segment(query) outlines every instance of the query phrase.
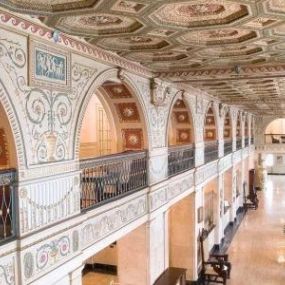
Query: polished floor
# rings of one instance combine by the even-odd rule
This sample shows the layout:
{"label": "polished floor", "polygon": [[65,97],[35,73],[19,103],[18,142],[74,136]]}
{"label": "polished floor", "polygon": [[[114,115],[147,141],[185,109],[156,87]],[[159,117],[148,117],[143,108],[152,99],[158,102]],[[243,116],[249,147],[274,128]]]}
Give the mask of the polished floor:
{"label": "polished floor", "polygon": [[285,176],[268,176],[267,189],[263,192],[258,192],[260,203],[257,211],[252,210],[248,212],[238,230],[231,244],[228,252],[232,263],[232,274],[228,285],[285,285],[285,236],[284,232],[285,222]]}
{"label": "polished floor", "polygon": [[118,281],[116,276],[100,273],[90,272],[83,276],[83,285],[115,285],[119,284],[117,283]]}

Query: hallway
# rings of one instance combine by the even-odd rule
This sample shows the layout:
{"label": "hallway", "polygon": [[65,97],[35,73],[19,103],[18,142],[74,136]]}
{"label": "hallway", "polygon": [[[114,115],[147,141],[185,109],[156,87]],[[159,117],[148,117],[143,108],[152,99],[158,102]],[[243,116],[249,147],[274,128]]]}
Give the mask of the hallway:
{"label": "hallway", "polygon": [[227,283],[230,285],[285,285],[285,235],[283,232],[285,225],[285,176],[268,176],[268,182],[266,191],[258,193],[260,202],[259,207],[257,211],[249,211],[245,217],[233,240],[228,252],[233,267],[230,281]]}

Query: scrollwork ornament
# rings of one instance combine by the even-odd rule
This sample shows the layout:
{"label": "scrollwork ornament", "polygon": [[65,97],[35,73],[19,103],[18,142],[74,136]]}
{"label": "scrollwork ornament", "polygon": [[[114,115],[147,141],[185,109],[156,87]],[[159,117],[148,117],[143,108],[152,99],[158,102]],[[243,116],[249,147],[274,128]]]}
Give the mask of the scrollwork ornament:
{"label": "scrollwork ornament", "polygon": [[0,58],[4,56],[8,56],[14,65],[18,68],[23,68],[26,64],[26,55],[24,51],[20,46],[20,44],[7,39],[1,39],[0,37]]}

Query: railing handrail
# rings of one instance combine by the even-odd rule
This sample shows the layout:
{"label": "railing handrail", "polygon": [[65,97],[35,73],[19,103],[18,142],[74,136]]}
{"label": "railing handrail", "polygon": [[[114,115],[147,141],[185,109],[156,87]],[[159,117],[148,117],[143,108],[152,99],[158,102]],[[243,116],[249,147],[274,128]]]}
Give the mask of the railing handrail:
{"label": "railing handrail", "polygon": [[79,164],[80,162],[80,169],[82,169],[93,166],[99,164],[104,163],[113,162],[117,160],[127,160],[135,158],[142,158],[146,156],[147,151],[145,150],[141,151],[135,151],[127,152],[129,151],[119,153],[117,154],[106,155],[104,156],[95,157],[80,159]]}
{"label": "railing handrail", "polygon": [[16,180],[16,171],[18,171],[14,168],[10,168],[6,169],[1,169],[0,172],[0,186],[8,185],[15,182]]}
{"label": "railing handrail", "polygon": [[266,136],[278,135],[279,136],[285,136],[285,134],[281,134],[276,133],[272,134],[263,134]]}
{"label": "railing handrail", "polygon": [[168,146],[168,151],[170,152],[180,150],[194,149],[195,145],[193,144],[188,144],[186,145],[176,145]]}
{"label": "railing handrail", "polygon": [[217,140],[213,141],[206,141],[204,142],[205,146],[213,146],[216,145],[214,146],[218,145],[219,141]]}

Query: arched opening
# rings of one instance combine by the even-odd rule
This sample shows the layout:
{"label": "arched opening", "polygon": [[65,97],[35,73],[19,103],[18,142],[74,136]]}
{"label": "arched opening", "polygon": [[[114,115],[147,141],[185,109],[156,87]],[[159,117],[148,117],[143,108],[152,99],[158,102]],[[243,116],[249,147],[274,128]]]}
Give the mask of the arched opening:
{"label": "arched opening", "polygon": [[248,116],[246,116],[245,119],[244,135],[245,136],[244,141],[245,146],[246,148],[249,144],[249,131],[248,120]]}
{"label": "arched opening", "polygon": [[147,182],[146,171],[146,155],[145,148],[147,144],[146,137],[144,117],[139,103],[134,93],[129,86],[124,83],[116,81],[106,81],[96,90],[89,101],[83,118],[80,136],[80,167],[82,171],[82,193],[81,206],[86,209],[115,198],[145,187]]}
{"label": "arched opening", "polygon": [[207,111],[205,116],[204,127],[204,132],[205,152],[205,163],[212,161],[218,158],[218,151],[217,130],[215,117],[215,114],[213,108],[214,107],[210,105]]}
{"label": "arched opening", "polygon": [[254,135],[255,137],[254,130],[254,120],[252,116],[251,119],[251,125],[250,129],[251,139],[251,144],[254,144]]}
{"label": "arched opening", "polygon": [[15,235],[15,220],[16,216],[15,209],[15,196],[16,192],[15,186],[16,180],[17,158],[16,149],[13,135],[8,118],[4,109],[0,103],[0,242],[5,241],[14,237]]}
{"label": "arched opening", "polygon": [[241,117],[241,113],[239,113],[237,118],[236,131],[236,150],[238,150],[242,148],[242,134]]}
{"label": "arched opening", "polygon": [[265,135],[265,143],[274,144],[284,144],[285,142],[285,119],[281,118],[280,118],[273,121],[266,127],[264,137]]}
{"label": "arched opening", "polygon": [[224,140],[224,155],[226,155],[232,152],[232,127],[230,115],[230,112],[227,112],[224,119],[224,128],[223,132]]}
{"label": "arched opening", "polygon": [[171,111],[169,120],[168,141],[169,146],[168,165],[168,175],[171,176],[190,169],[194,167],[194,144],[193,146],[194,138],[193,125],[192,120],[192,116],[187,104],[183,98],[180,98],[175,100]]}

